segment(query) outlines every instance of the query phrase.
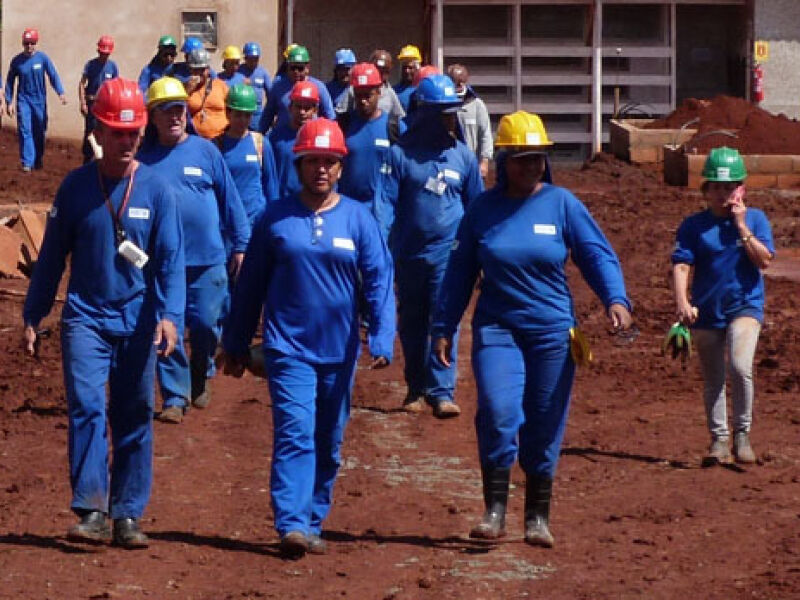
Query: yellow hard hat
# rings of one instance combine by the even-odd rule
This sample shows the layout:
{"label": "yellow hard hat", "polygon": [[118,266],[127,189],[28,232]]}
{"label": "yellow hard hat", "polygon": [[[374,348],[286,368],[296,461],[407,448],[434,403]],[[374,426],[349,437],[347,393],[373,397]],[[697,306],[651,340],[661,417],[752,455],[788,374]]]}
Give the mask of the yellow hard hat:
{"label": "yellow hard hat", "polygon": [[175,101],[186,101],[188,96],[183,85],[180,80],[170,77],[162,77],[151,84],[147,92],[147,108],[149,109],[163,103]]}
{"label": "yellow hard hat", "polygon": [[283,53],[283,57],[284,59],[288,59],[288,57],[292,50],[298,46],[298,44],[294,43],[290,43],[292,44],[287,45]]}
{"label": "yellow hard hat", "polygon": [[228,60],[242,60],[242,54],[240,49],[238,46],[228,45],[224,50],[222,56],[223,61]]}
{"label": "yellow hard hat", "polygon": [[414,60],[422,63],[422,59],[420,51],[418,47],[413,45],[405,45],[401,50],[397,57],[400,61],[410,60]]}
{"label": "yellow hard hat", "polygon": [[549,139],[542,120],[538,115],[524,111],[519,111],[503,116],[498,125],[495,144],[496,147],[521,147],[532,148],[548,146],[554,144]]}

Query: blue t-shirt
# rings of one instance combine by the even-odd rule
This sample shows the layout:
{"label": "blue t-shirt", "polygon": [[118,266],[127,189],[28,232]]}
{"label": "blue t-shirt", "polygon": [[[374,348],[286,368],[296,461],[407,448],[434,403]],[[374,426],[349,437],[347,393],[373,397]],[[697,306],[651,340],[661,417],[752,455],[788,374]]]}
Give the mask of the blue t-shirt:
{"label": "blue t-shirt", "polygon": [[368,311],[370,354],[392,358],[395,318],[392,261],[375,220],[361,204],[345,196],[331,209],[318,213],[312,212],[294,195],[269,205],[254,229],[234,293],[229,321],[224,334],[224,349],[234,355],[244,355],[262,314],[264,323],[263,348],[314,363],[341,363],[356,359],[359,346],[359,293],[364,295]]}
{"label": "blue t-shirt", "polygon": [[212,142],[195,135],[188,135],[183,141],[170,148],[153,142],[139,150],[138,157],[141,162],[155,166],[175,192],[183,226],[185,241],[186,266],[206,266],[224,264],[226,260],[226,243],[234,253],[244,252],[250,235],[249,223],[235,184],[221,154]]}
{"label": "blue t-shirt", "polygon": [[94,96],[105,81],[118,77],[118,69],[116,64],[110,59],[103,61],[98,58],[93,58],[85,64],[82,75],[87,79],[85,90],[85,94]]}
{"label": "blue t-shirt", "polygon": [[[673,264],[684,263],[694,267],[691,289],[691,303],[699,309],[699,316],[693,327],[705,329],[725,328],[736,317],[748,316],[763,321],[765,293],[763,277],[760,271],[748,257],[739,237],[738,230],[730,217],[715,217],[709,209],[687,217],[678,229],[675,248],[671,258]],[[746,225],[756,238],[764,244],[771,253],[775,253],[770,224],[762,210],[748,207],[745,217]]]}
{"label": "blue t-shirt", "polygon": [[[97,162],[92,162],[71,172],[61,184],[50,212],[41,251],[30,284],[24,308],[24,321],[35,326],[50,312],[67,260],[70,256],[70,278],[62,318],[66,322],[91,323],[103,332],[115,335],[130,335],[140,328],[153,328],[158,320],[165,318],[176,324],[182,323],[185,303],[185,274],[182,230],[176,202],[171,189],[153,168],[141,164],[136,170],[129,200],[119,219],[127,238],[150,257],[143,269],[139,269],[118,254],[114,225],[100,186]],[[114,181],[105,180],[103,185],[115,212],[120,209],[130,178]]]}
{"label": "blue t-shirt", "polygon": [[294,165],[295,156],[293,149],[297,134],[297,130],[292,129],[288,124],[274,126],[266,137],[272,147],[275,163],[277,179],[278,198],[284,198],[292,196],[299,192],[302,187]]}
{"label": "blue t-shirt", "polygon": [[46,92],[45,75],[49,80],[51,85],[58,95],[64,95],[64,89],[58,74],[53,63],[44,52],[38,51],[31,56],[21,53],[16,55],[11,61],[7,75],[5,91],[6,103],[10,105],[14,96],[15,83],[18,79],[17,100],[39,105],[46,106]]}
{"label": "blue t-shirt", "polygon": [[572,297],[569,288],[564,264],[571,255],[584,278],[606,307],[619,302],[630,309],[619,261],[608,241],[584,205],[568,190],[545,183],[539,191],[525,199],[508,198],[498,187],[487,191],[468,207],[451,252],[434,319],[435,335],[452,336],[470,299],[479,272],[483,273],[480,295],[474,314],[475,324],[499,324],[505,327],[534,332],[549,332],[566,330],[575,325]]}

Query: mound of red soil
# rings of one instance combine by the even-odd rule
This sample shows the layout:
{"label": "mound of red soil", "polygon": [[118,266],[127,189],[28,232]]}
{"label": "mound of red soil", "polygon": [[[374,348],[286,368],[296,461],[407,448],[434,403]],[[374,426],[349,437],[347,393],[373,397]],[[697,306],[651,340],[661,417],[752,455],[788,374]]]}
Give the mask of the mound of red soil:
{"label": "mound of red soil", "polygon": [[[774,115],[744,99],[721,95],[709,100],[688,99],[669,115],[643,126],[648,129],[659,128],[677,129],[685,126],[699,130],[697,134],[685,144],[687,149],[695,149],[702,154],[715,147],[724,146],[736,148],[743,154],[800,154],[800,122],[789,118],[782,114]],[[728,133],[735,133],[734,137]]]}

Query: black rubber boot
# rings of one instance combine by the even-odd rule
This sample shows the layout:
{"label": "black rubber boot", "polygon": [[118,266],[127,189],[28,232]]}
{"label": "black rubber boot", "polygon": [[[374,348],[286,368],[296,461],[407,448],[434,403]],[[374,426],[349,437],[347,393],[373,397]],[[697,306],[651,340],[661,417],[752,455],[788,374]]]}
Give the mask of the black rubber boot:
{"label": "black rubber boot", "polygon": [[206,365],[197,361],[190,361],[191,385],[191,404],[196,408],[202,409],[207,407],[211,400],[211,389],[206,376]]}
{"label": "black rubber boot", "polygon": [[549,515],[553,480],[545,476],[528,475],[526,483],[525,516],[525,542],[532,545],[550,548],[554,546],[554,539],[549,529]]}
{"label": "black rubber boot", "polygon": [[480,523],[473,528],[470,533],[470,538],[487,539],[497,539],[505,536],[505,521],[509,491],[510,477],[511,468],[491,468],[482,466],[483,493],[486,510]]}
{"label": "black rubber boot", "polygon": [[80,522],[72,526],[68,531],[67,538],[72,541],[96,543],[105,542],[111,540],[111,529],[108,524],[105,513],[98,511],[86,510],[81,516]]}

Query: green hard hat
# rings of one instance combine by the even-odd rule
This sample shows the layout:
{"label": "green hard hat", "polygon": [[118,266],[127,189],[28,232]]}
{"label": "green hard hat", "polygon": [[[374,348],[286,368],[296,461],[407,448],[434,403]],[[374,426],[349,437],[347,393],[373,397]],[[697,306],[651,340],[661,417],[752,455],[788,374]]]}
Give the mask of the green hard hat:
{"label": "green hard hat", "polygon": [[170,35],[164,35],[159,38],[158,43],[159,48],[167,46],[175,46],[177,49],[177,43],[174,37]]}
{"label": "green hard hat", "polygon": [[245,112],[255,112],[257,108],[257,103],[255,91],[250,85],[240,83],[231,87],[226,98],[226,106],[230,109]]}
{"label": "green hard hat", "polygon": [[743,159],[738,150],[726,147],[719,147],[711,150],[705,163],[703,170],[702,175],[707,181],[716,182],[736,182],[743,181],[747,176],[746,170]]}
{"label": "green hard hat", "polygon": [[288,63],[306,63],[310,62],[310,56],[307,48],[303,46],[297,45],[290,49],[287,55],[286,59]]}

